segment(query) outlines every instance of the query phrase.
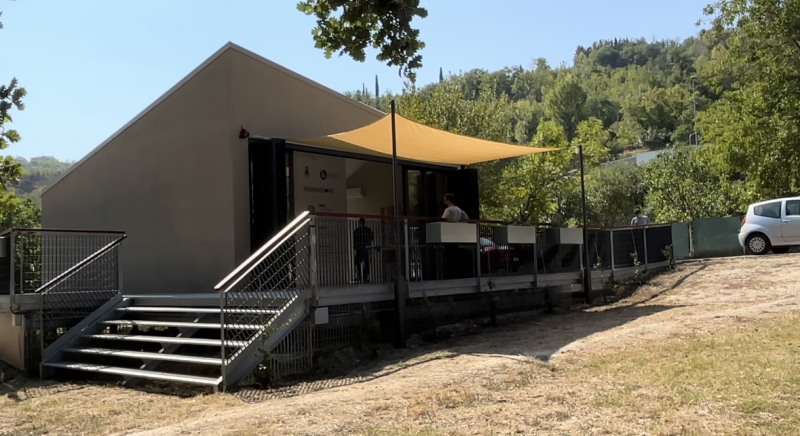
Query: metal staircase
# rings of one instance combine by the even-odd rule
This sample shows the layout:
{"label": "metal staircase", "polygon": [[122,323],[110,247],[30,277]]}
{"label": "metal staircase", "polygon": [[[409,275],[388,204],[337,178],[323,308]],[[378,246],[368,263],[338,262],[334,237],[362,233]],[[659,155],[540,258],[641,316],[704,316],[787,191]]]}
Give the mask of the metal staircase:
{"label": "metal staircase", "polygon": [[161,294],[117,296],[62,336],[44,351],[41,365],[43,374],[78,371],[123,378],[126,382],[134,383],[141,379],[191,384],[209,387],[215,391],[236,385],[262,364],[267,356],[308,314],[314,278],[310,220],[307,212],[297,217],[217,285],[214,292],[195,294]]}

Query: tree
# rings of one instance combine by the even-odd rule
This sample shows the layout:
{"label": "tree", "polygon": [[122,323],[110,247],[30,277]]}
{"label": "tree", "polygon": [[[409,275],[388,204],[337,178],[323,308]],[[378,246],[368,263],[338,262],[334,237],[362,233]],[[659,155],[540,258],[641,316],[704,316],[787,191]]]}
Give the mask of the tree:
{"label": "tree", "polygon": [[645,192],[642,181],[643,169],[637,165],[623,164],[615,164],[598,167],[588,172],[586,176],[587,220],[591,225],[616,226],[627,225],[634,209],[644,203]]}
{"label": "tree", "polygon": [[568,192],[574,189],[575,179],[567,174],[572,157],[572,150],[568,147],[563,128],[555,121],[546,121],[541,123],[531,144],[538,147],[549,147],[564,148],[559,150],[516,158],[502,170],[502,175],[492,188],[494,195],[489,199],[484,199],[484,206],[492,217],[510,221],[524,223],[554,221],[559,222],[563,221],[562,209]]}
{"label": "tree", "polygon": [[591,117],[580,122],[576,127],[573,141],[573,151],[577,157],[579,144],[583,146],[584,164],[585,168],[590,168],[599,165],[600,162],[605,161],[608,157],[610,151],[606,147],[609,138],[609,134],[603,127],[602,121],[593,117]]}
{"label": "tree", "polygon": [[422,66],[422,57],[419,53],[426,45],[419,39],[419,31],[410,25],[415,17],[423,18],[427,17],[427,10],[419,6],[420,0],[303,0],[296,5],[299,11],[316,18],[316,26],[312,31],[315,47],[324,50],[325,56],[329,58],[335,53],[347,55],[360,62],[365,60],[365,50],[370,47],[378,50],[377,59],[390,65],[399,67],[399,74],[404,74],[411,80],[415,80],[415,71]]}
{"label": "tree", "polygon": [[587,117],[586,115],[585,106],[587,99],[587,93],[581,86],[577,78],[571,74],[567,73],[558,78],[552,89],[545,95],[544,100],[546,114],[561,125],[564,131],[567,141],[571,141],[575,134],[578,124]]}
{"label": "tree", "polygon": [[[17,183],[23,172],[20,163],[8,155],[0,159],[0,226],[4,229],[15,227],[23,227],[30,228],[39,226],[41,221],[41,212],[38,205],[31,199],[19,200],[12,192],[8,192],[9,185]],[[0,150],[4,150],[11,144],[20,140],[20,135],[15,131],[6,127],[12,120],[11,113],[13,109],[20,110],[25,109],[22,100],[26,93],[24,88],[19,87],[16,78],[12,78],[9,85],[0,85]],[[3,25],[0,21],[0,30]]]}
{"label": "tree", "polygon": [[663,222],[687,221],[699,218],[729,216],[741,211],[744,207],[742,187],[742,183],[728,180],[727,174],[719,173],[711,158],[710,149],[704,148],[677,147],[663,152],[655,159],[645,166],[644,185],[647,192],[646,200],[652,220]]}
{"label": "tree", "polygon": [[41,210],[37,203],[31,199],[19,199],[11,193],[5,193],[0,196],[0,228],[4,229],[15,228],[39,228],[41,221]]}
{"label": "tree", "polygon": [[725,78],[735,74],[738,80],[698,119],[704,141],[714,143],[713,151],[717,154],[717,162],[725,166],[729,172],[743,175],[750,198],[767,198],[800,193],[800,74],[800,64],[796,61],[800,55],[800,3],[796,0],[721,0],[706,8],[706,14],[712,17],[710,34],[718,40],[726,36],[727,49],[719,62],[717,74]]}
{"label": "tree", "polygon": [[[0,85],[0,150],[5,150],[10,144],[20,141],[20,136],[16,130],[7,128],[7,125],[12,122],[12,109],[23,110],[24,106],[22,100],[26,93],[25,89],[19,86],[16,78],[12,78],[9,85]],[[0,188],[4,191],[8,189],[9,185],[17,182],[22,174],[20,164],[10,157],[6,156],[0,160]],[[0,29],[2,29],[2,24],[0,21]]]}

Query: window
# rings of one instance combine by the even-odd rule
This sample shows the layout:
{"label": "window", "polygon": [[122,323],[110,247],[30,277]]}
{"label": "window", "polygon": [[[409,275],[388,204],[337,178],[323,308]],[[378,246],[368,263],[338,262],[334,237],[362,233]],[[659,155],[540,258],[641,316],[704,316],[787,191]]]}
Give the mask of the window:
{"label": "window", "polygon": [[786,203],[786,215],[789,216],[800,216],[800,200],[787,200]]}
{"label": "window", "polygon": [[758,216],[779,219],[781,216],[781,208],[782,202],[778,201],[757,206],[753,207],[753,213]]}

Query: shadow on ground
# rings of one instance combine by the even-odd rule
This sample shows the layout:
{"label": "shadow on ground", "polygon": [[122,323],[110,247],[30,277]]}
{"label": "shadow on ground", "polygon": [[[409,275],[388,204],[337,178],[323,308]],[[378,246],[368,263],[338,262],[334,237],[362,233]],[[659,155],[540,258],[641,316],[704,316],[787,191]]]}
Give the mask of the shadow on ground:
{"label": "shadow on ground", "polygon": [[680,306],[642,305],[638,303],[593,312],[583,311],[560,315],[531,314],[528,320],[519,323],[497,327],[481,328],[468,336],[455,338],[436,343],[419,343],[410,345],[415,348],[402,350],[386,349],[386,355],[380,359],[369,363],[346,374],[332,378],[328,374],[325,379],[303,379],[268,389],[242,388],[233,394],[245,402],[255,402],[289,397],[344,386],[372,381],[438,360],[453,358],[463,354],[503,357],[516,361],[535,358],[546,362],[559,350],[580,339],[618,327],[632,321]]}

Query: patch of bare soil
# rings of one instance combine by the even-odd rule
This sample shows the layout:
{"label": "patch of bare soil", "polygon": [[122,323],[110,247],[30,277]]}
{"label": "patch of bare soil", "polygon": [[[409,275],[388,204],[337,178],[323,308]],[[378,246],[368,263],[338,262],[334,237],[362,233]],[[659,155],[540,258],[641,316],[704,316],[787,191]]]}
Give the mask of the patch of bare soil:
{"label": "patch of bare soil", "polygon": [[[259,395],[259,402],[243,402],[228,395],[165,400],[159,396],[115,388],[101,388],[120,405],[131,404],[85,432],[146,435],[217,434],[651,434],[743,432],[742,422],[762,422],[749,416],[731,415],[720,394],[718,403],[680,387],[691,382],[687,374],[700,374],[704,364],[682,350],[691,350],[720,362],[736,360],[705,352],[709,349],[735,351],[758,333],[725,333],[789,315],[799,310],[800,255],[727,258],[683,264],[676,271],[659,275],[629,298],[604,306],[563,315],[539,316],[525,323],[497,328],[478,335],[419,349],[406,360],[352,376],[324,382],[302,383],[281,390],[238,393],[240,397]],[[0,398],[0,434],[30,434],[31,428],[8,427],[28,412]],[[43,414],[46,403],[55,406],[66,393],[47,396],[25,408]],[[70,395],[85,407],[102,400],[99,390],[87,399],[79,391]],[[76,433],[69,426],[50,423],[52,433]],[[723,341],[711,347],[701,342],[716,335]],[[763,399],[776,408],[784,398]],[[152,412],[158,407],[174,408],[174,412]],[[764,406],[757,413],[779,413]],[[661,373],[674,375],[664,379],[652,378]],[[784,392],[782,387],[773,387],[771,392]],[[772,342],[790,340],[781,335]]]}

